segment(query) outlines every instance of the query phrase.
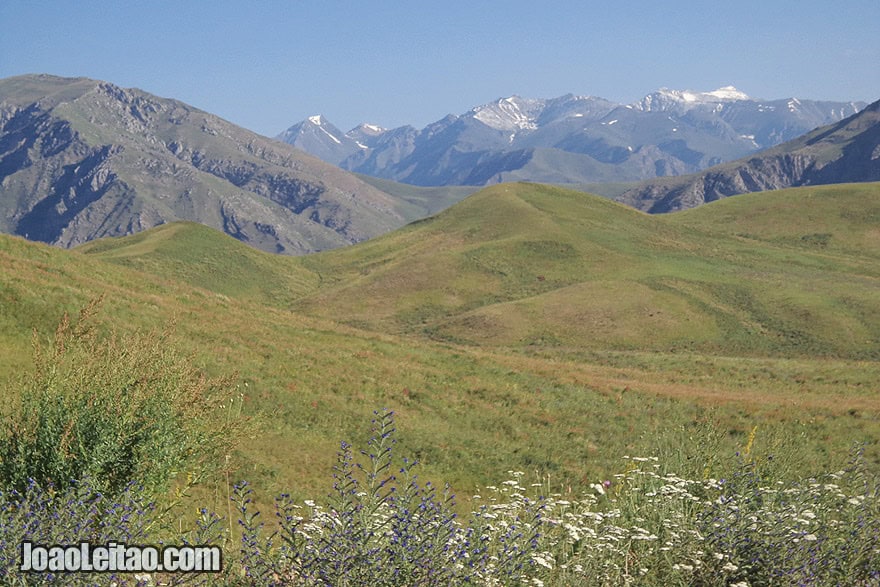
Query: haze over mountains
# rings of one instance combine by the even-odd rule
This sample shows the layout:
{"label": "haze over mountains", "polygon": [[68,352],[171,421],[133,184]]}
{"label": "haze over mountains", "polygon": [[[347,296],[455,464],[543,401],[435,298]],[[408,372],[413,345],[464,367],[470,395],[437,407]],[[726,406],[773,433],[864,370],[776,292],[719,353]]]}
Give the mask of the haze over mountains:
{"label": "haze over mountains", "polygon": [[661,89],[632,104],[619,104],[599,97],[567,95],[552,99],[532,99],[513,96],[476,107],[460,116],[450,115],[419,130],[408,125],[390,130],[366,123],[344,133],[321,115],[313,116],[287,129],[277,137],[343,169],[422,186],[455,185],[483,185],[520,180],[555,183],[620,182],[691,173],[789,141],[819,126],[837,122],[863,109],[864,102],[827,102],[801,99],[757,100],[729,85],[709,93]]}

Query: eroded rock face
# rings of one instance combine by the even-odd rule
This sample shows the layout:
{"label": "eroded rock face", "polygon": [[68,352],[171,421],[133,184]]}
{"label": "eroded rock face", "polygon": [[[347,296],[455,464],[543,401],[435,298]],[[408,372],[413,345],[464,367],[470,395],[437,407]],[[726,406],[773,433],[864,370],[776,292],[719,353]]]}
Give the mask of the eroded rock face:
{"label": "eroded rock face", "polygon": [[722,198],[740,194],[808,185],[855,182],[880,181],[880,158],[877,154],[880,141],[880,102],[876,102],[859,113],[838,123],[818,129],[800,138],[758,155],[712,168],[702,173],[664,181],[647,182],[622,194],[617,200],[649,212],[669,212],[693,207]]}
{"label": "eroded rock face", "polygon": [[0,81],[0,206],[4,213],[0,219],[1,231],[61,246],[72,246],[95,238],[125,235],[173,220],[191,220],[212,226],[267,251],[299,254],[354,243],[397,228],[404,223],[391,197],[345,172],[288,147],[255,134],[179,102],[93,80],[68,80],[46,76],[24,76]]}

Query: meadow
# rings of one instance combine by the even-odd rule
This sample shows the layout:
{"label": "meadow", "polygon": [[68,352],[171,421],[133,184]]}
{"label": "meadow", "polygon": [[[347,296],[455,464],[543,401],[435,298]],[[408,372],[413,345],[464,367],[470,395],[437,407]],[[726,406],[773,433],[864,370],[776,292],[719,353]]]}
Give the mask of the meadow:
{"label": "meadow", "polygon": [[[99,341],[162,330],[164,343],[197,372],[226,383],[204,420],[237,422],[234,448],[222,448],[199,463],[200,482],[189,486],[184,465],[158,495],[181,531],[212,533],[231,553],[249,535],[254,565],[273,577],[325,584],[331,560],[314,545],[354,539],[364,562],[384,551],[392,567],[457,568],[432,549],[429,565],[383,542],[418,523],[439,524],[435,543],[461,544],[468,532],[489,536],[485,550],[456,550],[479,564],[470,577],[477,583],[620,584],[789,584],[870,584],[877,560],[877,472],[880,461],[880,363],[880,244],[876,224],[880,193],[878,184],[808,188],[738,197],[683,213],[654,218],[592,196],[544,186],[520,184],[492,187],[439,214],[361,245],[300,258],[270,256],[202,226],[180,223],[67,251],[0,236],[0,375],[6,421],[12,418],[35,368],[32,338],[50,346],[58,323],[103,295],[92,321]],[[368,491],[370,516],[327,484],[328,472],[343,465],[339,443],[368,448],[377,436],[364,424],[382,407],[394,412],[395,453],[418,461],[419,491],[399,491],[436,513],[416,519],[401,517],[412,509]],[[285,493],[314,540],[289,544],[312,569],[283,567],[282,546],[226,522],[262,509],[268,535],[286,525],[270,519],[274,496]],[[327,516],[334,503],[338,513],[350,507],[359,538],[333,536]],[[237,514],[228,510],[233,487],[246,479],[252,505]],[[751,551],[712,528],[725,527],[762,545]],[[504,526],[476,516],[489,494]],[[789,575],[765,576],[786,547]],[[439,574],[416,582],[448,584],[466,580]],[[446,483],[457,496],[453,506],[440,496]],[[813,550],[790,547],[806,535]],[[412,584],[413,576],[399,576],[386,584]],[[859,539],[844,543],[860,518]],[[790,508],[811,505],[812,519]],[[365,575],[351,584],[381,581]],[[437,492],[423,493],[429,480]]]}

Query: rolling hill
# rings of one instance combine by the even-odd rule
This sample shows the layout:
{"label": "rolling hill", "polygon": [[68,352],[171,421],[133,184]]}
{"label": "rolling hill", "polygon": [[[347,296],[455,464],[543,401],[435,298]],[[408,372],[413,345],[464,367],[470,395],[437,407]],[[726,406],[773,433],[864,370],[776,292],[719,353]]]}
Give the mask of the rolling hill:
{"label": "rolling hill", "polygon": [[[847,452],[852,440],[876,439],[880,426],[875,384],[880,373],[876,215],[880,186],[874,184],[811,187],[730,199],[684,213],[653,217],[601,198],[544,186],[521,184],[492,187],[439,214],[378,239],[343,249],[298,258],[265,254],[223,234],[193,223],[174,223],[127,237],[100,240],[68,251],[0,234],[0,382],[26,375],[32,332],[48,338],[63,311],[73,312],[103,292],[102,329],[175,328],[173,340],[209,373],[239,372],[245,409],[257,427],[230,464],[230,477],[248,479],[267,494],[282,490],[311,499],[322,486],[340,439],[364,442],[363,420],[378,406],[397,410],[402,442],[397,450],[421,460],[424,478],[448,480],[462,492],[499,480],[510,469],[553,474],[554,483],[601,478],[620,469],[619,455],[664,451],[663,435],[707,420],[718,421],[727,447],[739,447],[756,423],[799,439],[798,451],[813,464]],[[211,508],[225,507],[223,478],[205,492]],[[866,448],[872,463],[880,456],[876,443]]]}
{"label": "rolling hill", "polygon": [[[798,193],[762,193],[773,213],[744,213],[737,224],[727,223],[728,207],[721,203],[699,216],[652,217],[598,197],[538,185],[508,184],[484,190],[439,215],[359,246],[304,258],[301,263],[321,275],[321,289],[296,305],[308,314],[343,317],[348,323],[377,330],[421,334],[438,339],[488,346],[524,347],[529,345],[589,348],[684,350],[741,354],[816,354],[875,357],[880,349],[876,215],[880,199],[880,185],[815,188]],[[786,239],[779,236],[781,229],[764,230],[774,224],[788,227]],[[816,212],[812,202],[823,201],[827,217]],[[745,218],[763,224],[750,227]],[[798,211],[797,203],[811,203]]]}
{"label": "rolling hill", "polygon": [[[437,215],[360,245],[286,261],[255,282],[275,283],[286,273],[298,286],[278,287],[288,293],[264,298],[267,304],[282,300],[296,311],[366,329],[479,346],[514,348],[540,347],[703,352],[748,355],[875,357],[880,353],[877,211],[880,207],[880,184],[829,186],[761,194],[717,203],[703,211],[654,217],[594,195],[533,184],[508,184],[488,188]],[[81,250],[112,261],[145,268],[146,262],[125,239],[87,246]],[[175,271],[197,285],[198,262],[193,260],[190,269]],[[177,266],[180,254],[167,253],[164,267]],[[230,283],[240,281],[236,274],[223,279]]]}

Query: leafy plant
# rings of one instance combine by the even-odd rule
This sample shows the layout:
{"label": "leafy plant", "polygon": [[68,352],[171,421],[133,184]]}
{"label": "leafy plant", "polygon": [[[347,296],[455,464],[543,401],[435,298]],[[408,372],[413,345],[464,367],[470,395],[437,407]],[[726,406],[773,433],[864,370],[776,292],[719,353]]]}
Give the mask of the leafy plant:
{"label": "leafy plant", "polygon": [[334,472],[334,482],[329,509],[307,500],[308,513],[284,494],[276,500],[278,530],[267,537],[252,504],[253,491],[246,482],[236,486],[235,496],[242,533],[240,554],[243,574],[256,584],[348,585],[353,586],[444,585],[501,580],[506,586],[522,583],[532,562],[530,556],[537,546],[541,505],[522,496],[509,503],[481,507],[465,525],[459,522],[448,486],[441,493],[430,483],[420,485],[412,470],[417,464],[404,458],[399,469],[393,466],[394,424],[392,411],[377,412],[372,437],[362,454],[367,462],[355,463],[350,445],[342,442]]}
{"label": "leafy plant", "polygon": [[180,471],[201,470],[232,443],[237,422],[226,415],[234,403],[232,378],[208,379],[175,349],[169,332],[100,336],[93,324],[100,298],[86,307],[74,325],[65,313],[48,348],[34,335],[34,369],[6,395],[16,398],[13,408],[0,427],[0,486],[22,492],[31,484],[59,489],[83,479],[90,479],[96,490],[111,494],[121,494],[132,481],[139,481],[149,493],[161,492]]}

